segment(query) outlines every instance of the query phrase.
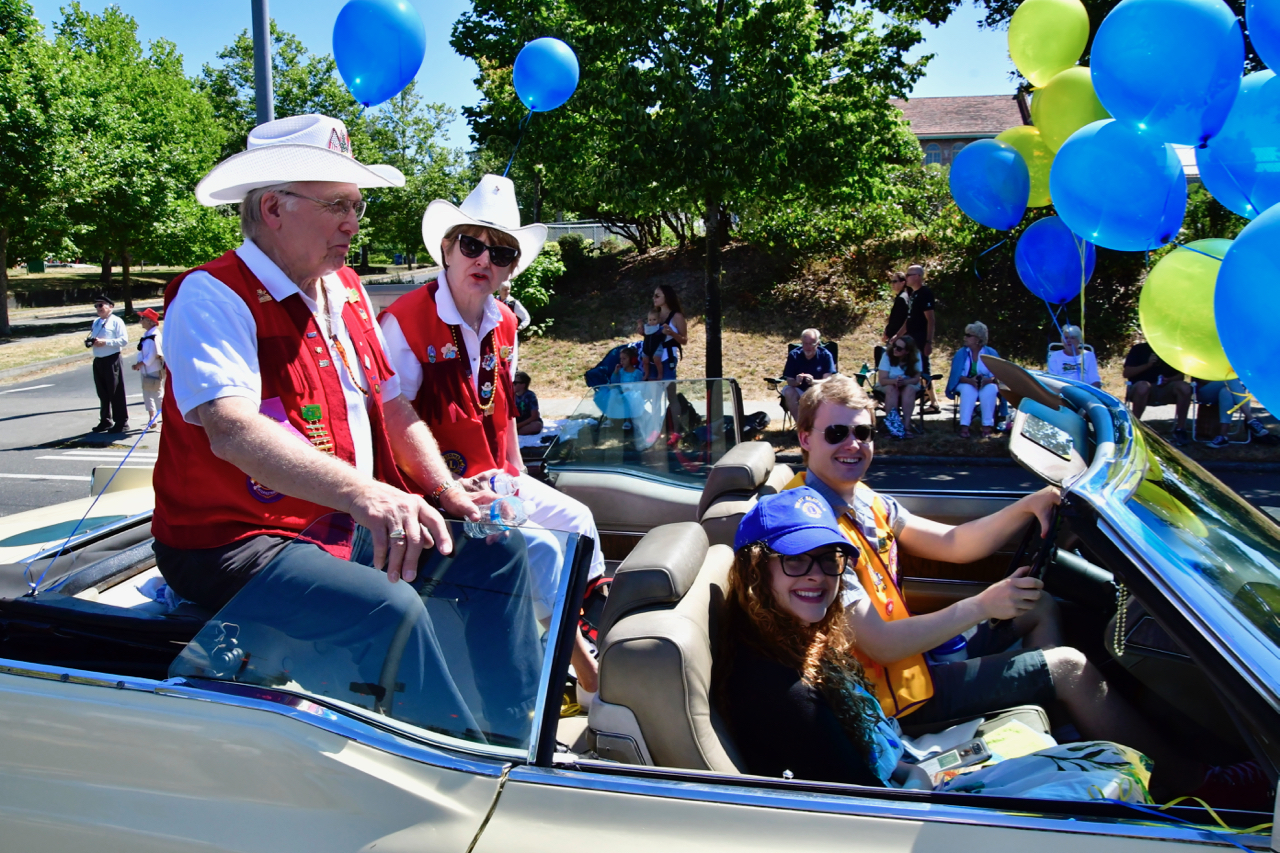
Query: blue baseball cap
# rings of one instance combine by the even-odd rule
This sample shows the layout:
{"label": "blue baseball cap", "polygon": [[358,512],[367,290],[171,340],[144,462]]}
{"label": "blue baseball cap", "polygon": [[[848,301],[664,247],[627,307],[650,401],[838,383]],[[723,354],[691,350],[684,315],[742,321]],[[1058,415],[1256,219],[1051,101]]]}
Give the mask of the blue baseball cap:
{"label": "blue baseball cap", "polygon": [[826,545],[836,545],[851,553],[857,553],[855,548],[840,529],[836,517],[826,500],[813,488],[801,487],[761,498],[754,507],[745,514],[736,532],[734,545],[735,550],[755,542],[762,542],[780,555],[797,555]]}

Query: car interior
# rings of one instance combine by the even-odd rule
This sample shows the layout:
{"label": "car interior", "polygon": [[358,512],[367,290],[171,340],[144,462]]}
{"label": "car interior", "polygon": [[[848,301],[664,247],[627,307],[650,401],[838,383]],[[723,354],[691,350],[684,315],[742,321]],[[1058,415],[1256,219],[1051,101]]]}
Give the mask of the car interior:
{"label": "car interior", "polygon": [[[765,441],[747,441],[729,447],[708,470],[691,515],[624,531],[601,524],[602,535],[627,534],[625,552],[609,562],[613,581],[599,628],[600,690],[587,715],[562,717],[558,733],[562,760],[604,772],[617,765],[715,774],[729,779],[743,774],[737,751],[709,696],[720,608],[725,598],[733,533],[744,513],[763,496],[780,491],[795,473]],[[1047,589],[1061,604],[1068,643],[1082,650],[1148,719],[1155,721],[1197,757],[1213,766],[1257,759],[1274,783],[1277,747],[1258,718],[1275,723],[1275,709],[1249,707],[1215,667],[1211,674],[1203,664],[1212,653],[1188,641],[1186,628],[1099,529],[1095,514],[1070,498],[1062,505],[1051,547],[1038,548]],[[0,566],[0,657],[127,676],[164,679],[174,658],[213,615],[187,603],[172,611],[137,590],[157,572],[148,520],[106,529],[69,553],[25,566]],[[1012,389],[1019,412],[1010,449],[1017,460],[1050,483],[1063,483],[1083,471],[1103,435],[1101,423],[1087,414],[1092,396],[1067,382],[1050,393],[1038,379],[1038,388]],[[1026,548],[1034,529],[1003,543],[990,558],[964,565],[922,560],[900,552],[899,570],[908,604],[914,614],[929,612],[976,593],[1034,557]],[[992,492],[935,492],[907,489],[890,492],[912,513],[952,525],[985,516],[1019,499],[1019,494]],[[1042,733],[1058,729],[1064,721],[1061,709],[1023,706],[987,716],[983,728],[1014,718]],[[1218,811],[1230,826],[1258,824],[1258,813]],[[27,596],[26,575],[47,575],[39,597]],[[888,791],[882,796],[929,797],[927,792]],[[1198,809],[1178,807],[1195,823],[1206,819]],[[906,718],[906,734],[921,734]],[[593,487],[615,496],[602,480]],[[643,478],[634,493],[644,495]]]}

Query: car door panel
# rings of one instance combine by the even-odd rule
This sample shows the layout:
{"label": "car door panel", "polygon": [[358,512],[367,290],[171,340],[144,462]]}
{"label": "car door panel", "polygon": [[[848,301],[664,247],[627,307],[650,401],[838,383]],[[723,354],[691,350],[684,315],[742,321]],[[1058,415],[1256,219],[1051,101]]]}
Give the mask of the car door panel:
{"label": "car door panel", "polygon": [[1175,828],[1081,821],[1004,812],[981,808],[982,797],[974,795],[975,807],[964,807],[714,783],[712,777],[705,783],[520,766],[511,771],[493,815],[474,849],[476,853],[504,853],[509,850],[558,852],[589,843],[592,848],[618,853],[660,850],[664,853],[703,853],[717,849],[773,851],[804,849],[864,850],[879,853],[953,853],[972,849],[984,853],[1078,853],[1082,849],[1111,853],[1174,853],[1179,849],[1203,851],[1203,837]]}
{"label": "car door panel", "polygon": [[505,765],[498,760],[432,764],[409,755],[435,756],[437,751],[384,734],[385,741],[404,750],[381,749],[281,713],[217,701],[203,701],[128,687],[124,689],[0,673],[0,847],[9,850],[167,851],[174,850],[280,851],[429,850],[466,850],[491,805]]}

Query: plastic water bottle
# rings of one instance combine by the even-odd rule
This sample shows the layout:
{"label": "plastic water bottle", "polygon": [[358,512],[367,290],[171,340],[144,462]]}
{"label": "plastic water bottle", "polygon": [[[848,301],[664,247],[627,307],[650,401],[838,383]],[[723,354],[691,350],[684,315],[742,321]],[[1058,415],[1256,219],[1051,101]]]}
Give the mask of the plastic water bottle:
{"label": "plastic water bottle", "polygon": [[463,526],[465,535],[471,538],[482,538],[523,525],[527,519],[527,514],[522,501],[514,495],[503,495],[486,507],[480,507],[482,518],[478,521],[464,521]]}
{"label": "plastic water bottle", "polygon": [[501,496],[515,496],[517,493],[517,480],[505,471],[500,471],[490,477],[489,484],[490,490]]}

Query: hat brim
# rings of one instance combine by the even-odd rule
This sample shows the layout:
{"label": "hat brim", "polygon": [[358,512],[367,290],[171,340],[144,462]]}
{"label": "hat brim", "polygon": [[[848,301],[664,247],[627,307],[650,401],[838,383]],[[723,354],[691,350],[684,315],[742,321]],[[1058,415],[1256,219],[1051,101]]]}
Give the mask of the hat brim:
{"label": "hat brim", "polygon": [[206,206],[241,202],[249,191],[261,187],[298,181],[319,181],[354,184],[361,188],[386,187],[402,187],[406,180],[397,168],[382,164],[367,166],[343,154],[313,145],[295,144],[277,144],[260,146],[235,155],[214,167],[198,184],[195,191],[198,202]]}
{"label": "hat brim", "polygon": [[766,540],[766,544],[775,552],[785,555],[795,555],[807,552],[816,548],[832,545],[839,546],[848,553],[854,554],[858,551],[842,534],[823,524],[791,530],[773,539]]}
{"label": "hat brim", "polygon": [[538,223],[514,229],[471,217],[456,206],[446,200],[438,199],[429,204],[423,216],[422,229],[424,244],[436,264],[443,267],[444,259],[441,253],[441,243],[447,231],[456,225],[467,224],[509,234],[517,240],[521,251],[511,276],[516,277],[529,266],[541,250],[546,241],[547,229],[544,224]]}

